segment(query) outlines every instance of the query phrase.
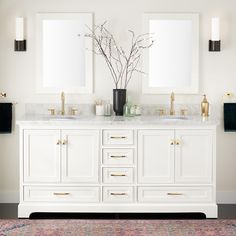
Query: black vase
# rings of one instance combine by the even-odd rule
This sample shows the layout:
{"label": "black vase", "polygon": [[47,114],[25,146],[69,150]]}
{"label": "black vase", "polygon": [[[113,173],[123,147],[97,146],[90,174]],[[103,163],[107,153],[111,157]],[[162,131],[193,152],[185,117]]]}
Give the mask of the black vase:
{"label": "black vase", "polygon": [[126,102],[126,89],[113,89],[113,109],[115,113],[116,116],[122,116],[123,114],[123,108]]}

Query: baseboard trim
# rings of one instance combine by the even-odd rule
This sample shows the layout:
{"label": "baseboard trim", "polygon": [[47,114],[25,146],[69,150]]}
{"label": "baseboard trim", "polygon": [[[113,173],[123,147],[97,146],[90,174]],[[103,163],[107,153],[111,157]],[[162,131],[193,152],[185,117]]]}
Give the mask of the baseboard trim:
{"label": "baseboard trim", "polygon": [[236,191],[217,191],[217,203],[220,204],[236,204]]}
{"label": "baseboard trim", "polygon": [[[220,204],[236,204],[236,191],[217,191],[217,203]],[[0,192],[0,203],[19,203],[19,193],[16,191],[3,191],[5,192]]]}

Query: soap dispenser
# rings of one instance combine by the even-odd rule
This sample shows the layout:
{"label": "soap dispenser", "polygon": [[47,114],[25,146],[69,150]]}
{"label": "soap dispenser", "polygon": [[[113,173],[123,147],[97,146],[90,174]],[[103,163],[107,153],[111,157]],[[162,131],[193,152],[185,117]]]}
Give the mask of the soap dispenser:
{"label": "soap dispenser", "polygon": [[209,115],[209,102],[207,100],[206,95],[203,95],[203,99],[201,103],[201,116],[206,117],[210,116]]}

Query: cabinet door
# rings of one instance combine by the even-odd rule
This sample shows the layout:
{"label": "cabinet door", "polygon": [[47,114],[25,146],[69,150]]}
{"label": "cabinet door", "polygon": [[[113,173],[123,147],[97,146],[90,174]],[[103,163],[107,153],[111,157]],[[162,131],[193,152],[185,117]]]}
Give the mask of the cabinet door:
{"label": "cabinet door", "polygon": [[138,179],[139,183],[173,183],[174,179],[174,146],[172,141],[174,138],[174,131],[170,130],[139,130],[138,133]]}
{"label": "cabinet door", "polygon": [[176,156],[175,173],[175,177],[176,183],[211,183],[212,179],[212,169],[213,163],[212,165],[213,155],[213,138],[211,130],[177,130],[176,133],[176,140],[180,143],[176,145]]}
{"label": "cabinet door", "polygon": [[58,142],[60,139],[60,130],[25,130],[24,133],[24,182],[40,182],[44,183],[51,182],[60,182],[60,146]]}
{"label": "cabinet door", "polygon": [[62,182],[87,183],[98,183],[98,179],[99,145],[99,130],[63,130],[62,133]]}

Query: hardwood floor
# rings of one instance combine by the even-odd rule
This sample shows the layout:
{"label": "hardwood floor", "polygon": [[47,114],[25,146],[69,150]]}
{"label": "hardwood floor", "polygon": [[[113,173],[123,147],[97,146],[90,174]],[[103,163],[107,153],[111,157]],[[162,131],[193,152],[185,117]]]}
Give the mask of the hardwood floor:
{"label": "hardwood floor", "polygon": [[[100,214],[102,213],[96,214],[81,214],[77,213],[79,214],[39,214],[33,215],[33,218],[62,218],[85,219],[199,219],[204,217],[200,214],[136,214]],[[218,219],[236,219],[236,204],[220,204],[218,210]],[[0,219],[17,219],[17,204],[0,204]]]}

